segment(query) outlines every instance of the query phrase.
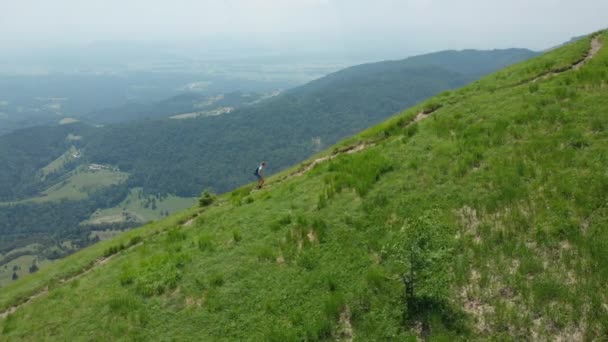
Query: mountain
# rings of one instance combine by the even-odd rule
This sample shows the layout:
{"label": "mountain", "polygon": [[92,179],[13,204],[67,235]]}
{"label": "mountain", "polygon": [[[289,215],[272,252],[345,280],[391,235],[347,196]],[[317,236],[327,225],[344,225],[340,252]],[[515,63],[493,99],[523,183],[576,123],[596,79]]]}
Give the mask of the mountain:
{"label": "mountain", "polygon": [[463,88],[442,93],[328,149],[308,161],[269,178],[265,189],[255,190],[251,184],[220,196],[204,195],[197,207],[92,246],[12,284],[0,291],[1,337],[7,340],[253,340],[257,341],[459,339],[602,340],[608,332],[605,285],[608,281],[608,214],[607,205],[608,108],[605,87],[608,76],[608,32],[602,32],[486,77]]}
{"label": "mountain", "polygon": [[185,121],[154,120],[107,126],[93,134],[87,141],[86,154],[97,163],[117,165],[131,173],[135,183],[153,193],[173,193],[183,196],[197,196],[197,189],[209,187],[221,193],[249,181],[249,169],[262,159],[269,159],[271,170],[278,171],[338,141],[386,118],[392,114],[440,92],[464,85],[490,70],[496,70],[513,62],[529,58],[535,54],[529,50],[511,49],[512,50],[442,52],[411,58],[395,62],[391,61],[353,67],[327,76],[254,105],[241,107],[228,115]]}
{"label": "mountain", "polygon": [[[45,136],[45,128],[32,128],[0,137],[0,150],[7,162],[0,166],[0,266],[21,267],[21,276],[35,257],[40,261],[59,258],[96,241],[116,234],[121,230],[164,217],[171,213],[191,206],[202,189],[209,188],[217,192],[226,192],[253,179],[253,170],[260,160],[269,160],[269,172],[277,172],[318,152],[334,143],[434,94],[466,84],[489,69],[497,69],[516,60],[525,59],[535,54],[527,50],[511,50],[443,52],[405,59],[353,67],[286,92],[260,95],[235,92],[211,97],[188,92],[161,102],[147,111],[140,108],[128,113],[117,110],[117,117],[146,115],[166,118],[139,120],[93,127],[77,123],[48,128],[49,134]],[[12,273],[0,270],[0,285],[11,280]]]}

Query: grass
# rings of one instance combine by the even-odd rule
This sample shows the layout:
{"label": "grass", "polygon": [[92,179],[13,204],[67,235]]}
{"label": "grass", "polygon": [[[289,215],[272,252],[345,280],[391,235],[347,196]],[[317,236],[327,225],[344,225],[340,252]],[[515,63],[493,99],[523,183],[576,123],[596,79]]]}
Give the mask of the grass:
{"label": "grass", "polygon": [[66,164],[73,160],[75,154],[79,153],[78,149],[73,146],[70,149],[53,161],[44,167],[40,170],[40,174],[42,179],[46,178],[50,174],[63,170]]}
{"label": "grass", "polygon": [[[416,338],[418,326],[436,340],[500,339],[600,339],[608,334],[608,314],[606,310],[607,256],[608,132],[601,123],[608,120],[606,89],[608,49],[604,48],[583,69],[540,80],[533,92],[525,81],[578,61],[590,43],[587,38],[538,58],[492,75],[462,89],[440,95],[428,103],[441,105],[430,117],[417,123],[413,132],[410,123],[426,104],[414,107],[340,144],[338,148],[364,141],[376,143],[362,152],[342,156],[321,164],[303,176],[283,179],[298,167],[268,179],[267,188],[255,192],[250,185],[218,197],[209,207],[192,209],[87,248],[31,276],[18,281],[0,291],[0,307],[7,308],[48,285],[50,291],[0,322],[0,337],[11,340],[86,340],[93,336],[100,340],[266,340],[271,341],[334,340],[341,328],[341,315],[347,308],[356,340],[407,340]],[[415,300],[416,313],[406,310],[403,295],[404,287],[384,249],[407,224],[429,215],[450,248],[442,284],[445,297],[424,290]],[[113,259],[74,281],[62,285],[58,280],[81,271],[110,250]],[[415,245],[427,252],[425,260],[442,259],[423,239]],[[191,227],[179,227],[199,210],[203,212]],[[424,274],[426,283],[433,284],[435,273]],[[608,35],[602,34],[604,46],[608,45]],[[143,243],[131,244],[135,236]],[[334,148],[319,155],[333,154]]]}

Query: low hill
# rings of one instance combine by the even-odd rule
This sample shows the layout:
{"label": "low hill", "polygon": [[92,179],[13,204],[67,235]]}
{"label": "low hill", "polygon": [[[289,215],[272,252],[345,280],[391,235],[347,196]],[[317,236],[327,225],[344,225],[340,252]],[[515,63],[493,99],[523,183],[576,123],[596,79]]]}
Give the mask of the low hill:
{"label": "low hill", "polygon": [[9,340],[265,340],[269,341],[455,339],[601,340],[608,334],[607,251],[608,146],[606,84],[608,77],[608,34],[604,31],[489,76],[461,89],[444,93],[407,110],[270,179],[266,188],[257,191],[250,185],[218,197],[204,196],[200,206],[93,246],[8,286],[0,294],[0,337]]}

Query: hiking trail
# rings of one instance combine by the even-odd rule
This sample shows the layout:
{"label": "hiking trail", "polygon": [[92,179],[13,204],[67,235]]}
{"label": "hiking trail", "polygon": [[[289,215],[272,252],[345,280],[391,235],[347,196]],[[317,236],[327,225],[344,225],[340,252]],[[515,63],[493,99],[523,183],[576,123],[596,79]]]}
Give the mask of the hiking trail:
{"label": "hiking trail", "polygon": [[582,67],[596,55],[600,51],[602,47],[602,43],[600,39],[601,34],[596,34],[592,39],[590,48],[583,58],[568,67],[561,69],[555,70],[551,70],[536,77],[529,82],[525,82],[521,84],[531,83],[535,83],[538,81],[547,79],[551,77],[556,76],[565,72],[573,70],[578,70]]}

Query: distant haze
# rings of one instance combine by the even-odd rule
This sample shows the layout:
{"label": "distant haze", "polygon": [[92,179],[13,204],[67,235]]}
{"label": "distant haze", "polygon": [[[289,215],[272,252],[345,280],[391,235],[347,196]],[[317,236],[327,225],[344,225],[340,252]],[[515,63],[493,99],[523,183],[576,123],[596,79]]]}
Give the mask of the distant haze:
{"label": "distant haze", "polygon": [[230,54],[252,50],[271,51],[278,53],[318,52],[343,53],[367,53],[386,58],[397,58],[405,55],[445,49],[522,47],[540,50],[563,42],[571,37],[588,33],[608,26],[608,0],[373,0],[162,0],[0,0],[0,43],[5,51],[30,48],[47,48],[60,45],[86,44],[98,41],[136,42],[195,45],[207,51],[226,51]]}

